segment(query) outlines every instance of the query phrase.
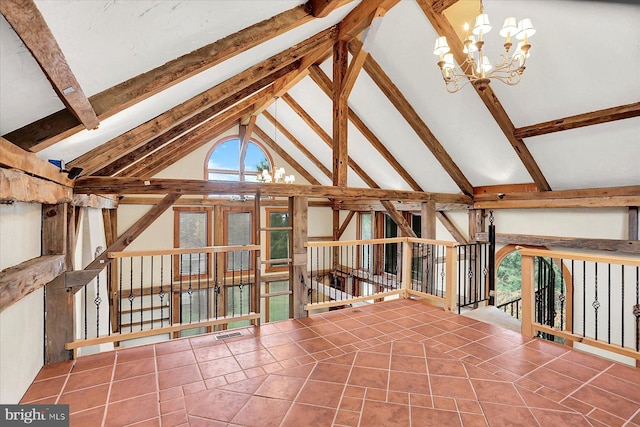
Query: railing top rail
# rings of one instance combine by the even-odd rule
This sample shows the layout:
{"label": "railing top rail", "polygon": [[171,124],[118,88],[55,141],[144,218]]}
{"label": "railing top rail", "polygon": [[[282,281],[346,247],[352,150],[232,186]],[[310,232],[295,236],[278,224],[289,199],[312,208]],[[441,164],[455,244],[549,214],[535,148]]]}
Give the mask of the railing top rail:
{"label": "railing top rail", "polygon": [[343,246],[362,245],[377,244],[396,243],[400,243],[404,242],[407,238],[388,238],[384,239],[378,239],[356,240],[334,241],[320,241],[306,242],[304,246],[307,247],[332,247]]}
{"label": "railing top rail", "polygon": [[421,243],[446,246],[447,247],[452,247],[457,246],[455,242],[428,239],[424,239],[409,237],[399,237],[395,238],[374,239],[360,240],[330,241],[322,241],[306,242],[304,246],[307,247],[332,247],[343,246],[362,245],[377,244],[400,243],[408,242],[411,243]]}
{"label": "railing top rail", "polygon": [[518,247],[518,250],[522,256],[536,256],[572,260],[605,263],[640,267],[640,258],[620,257],[582,253],[565,252],[542,249],[537,249]]}
{"label": "railing top rail", "polygon": [[214,246],[195,248],[180,248],[161,250],[135,251],[115,252],[108,252],[108,258],[119,258],[130,257],[145,256],[168,255],[176,255],[194,253],[222,253],[242,250],[243,251],[256,251],[261,249],[259,245],[236,245],[232,246]]}
{"label": "railing top rail", "polygon": [[438,245],[448,247],[454,247],[459,245],[455,242],[439,240],[409,237],[410,238],[407,238],[409,243],[420,243],[434,245]]}

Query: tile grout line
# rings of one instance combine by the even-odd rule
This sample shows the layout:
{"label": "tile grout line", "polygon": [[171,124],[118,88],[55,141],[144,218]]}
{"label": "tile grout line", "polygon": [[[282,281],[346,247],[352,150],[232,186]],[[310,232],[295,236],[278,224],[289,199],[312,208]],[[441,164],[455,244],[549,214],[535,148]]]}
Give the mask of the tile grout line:
{"label": "tile grout line", "polygon": [[109,406],[109,401],[112,388],[115,376],[116,367],[117,365],[118,351],[115,351],[111,378],[110,380],[105,403],[105,408],[102,419],[101,426],[104,427],[106,422]]}

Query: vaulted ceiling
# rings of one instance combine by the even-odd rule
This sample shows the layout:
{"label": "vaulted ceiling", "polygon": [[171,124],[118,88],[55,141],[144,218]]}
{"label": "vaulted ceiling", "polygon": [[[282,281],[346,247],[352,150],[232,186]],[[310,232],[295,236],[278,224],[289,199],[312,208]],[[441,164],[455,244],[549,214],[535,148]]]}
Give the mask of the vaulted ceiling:
{"label": "vaulted ceiling", "polygon": [[[85,174],[149,177],[232,127],[278,143],[276,150],[312,183],[331,185],[334,180],[333,45],[340,56],[349,50],[352,69],[345,74],[354,84],[348,96],[347,185],[357,187],[472,194],[477,187],[518,184],[542,191],[640,185],[640,25],[640,6],[626,2],[487,0],[483,3],[495,29],[506,16],[530,17],[537,29],[526,71],[517,87],[494,82],[483,93],[470,85],[453,95],[446,91],[432,51],[437,34],[446,35],[459,58],[461,23],[473,20],[480,6],[476,0],[283,0],[150,1],[5,0],[0,7],[0,135],[43,158],[62,159],[85,170]],[[490,58],[498,58],[502,45],[496,29],[485,37]],[[276,138],[273,119],[277,107],[279,130]]]}

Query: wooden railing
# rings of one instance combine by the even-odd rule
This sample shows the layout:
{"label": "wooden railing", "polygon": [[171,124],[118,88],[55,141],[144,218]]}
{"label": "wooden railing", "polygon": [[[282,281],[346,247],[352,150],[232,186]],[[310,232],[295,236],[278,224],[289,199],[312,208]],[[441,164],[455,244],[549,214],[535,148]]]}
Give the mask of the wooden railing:
{"label": "wooden railing", "polygon": [[338,307],[368,301],[377,301],[390,298],[415,296],[426,299],[449,310],[455,310],[457,306],[456,295],[457,274],[456,253],[456,244],[451,242],[412,238],[392,238],[349,241],[309,242],[304,245],[308,248],[307,262],[308,280],[306,284],[310,300],[303,308],[309,311]]}
{"label": "wooden railing", "polygon": [[[578,342],[633,358],[640,362],[640,258],[628,258],[533,249],[519,248],[522,259],[522,334],[528,336],[541,336],[548,339],[563,339],[568,344]],[[554,283],[549,283],[548,277],[553,277]]]}
{"label": "wooden railing", "polygon": [[110,274],[106,284],[100,283],[100,279],[85,286],[79,297],[81,318],[74,341],[66,344],[65,348],[76,352],[78,348],[166,334],[169,338],[179,336],[182,331],[197,328],[204,333],[215,327],[225,327],[232,323],[250,323],[260,318],[259,283],[260,261],[259,257],[260,245],[243,246],[226,246],[131,252],[114,252],[107,255],[111,259]]}

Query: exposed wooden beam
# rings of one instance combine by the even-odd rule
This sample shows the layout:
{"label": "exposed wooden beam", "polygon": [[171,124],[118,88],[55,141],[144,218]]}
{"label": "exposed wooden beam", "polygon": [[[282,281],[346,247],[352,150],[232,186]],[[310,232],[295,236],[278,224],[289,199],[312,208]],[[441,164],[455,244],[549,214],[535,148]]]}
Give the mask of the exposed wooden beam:
{"label": "exposed wooden beam", "polygon": [[552,247],[559,247],[575,249],[582,249],[640,254],[640,241],[636,240],[594,239],[596,238],[583,238],[548,236],[496,233],[496,243],[507,244],[524,245]]}
{"label": "exposed wooden beam", "polygon": [[397,190],[368,188],[337,188],[330,186],[321,186],[294,184],[191,180],[174,179],[111,177],[82,177],[77,181],[75,191],[78,194],[165,194],[169,192],[178,192],[184,195],[231,194],[254,194],[259,190],[264,196],[286,197],[299,195],[309,197],[339,199],[368,199],[412,201],[425,201],[432,200],[442,203],[470,204],[471,199],[467,196],[459,194],[421,192]]}
{"label": "exposed wooden beam", "polygon": [[400,230],[403,237],[417,237],[410,225],[404,217],[396,208],[393,203],[388,200],[381,200],[381,203],[391,218],[396,224]]}
{"label": "exposed wooden beam", "polygon": [[147,143],[161,134],[172,131],[162,139],[176,137],[205,120],[218,110],[218,104],[239,101],[236,95],[246,92],[247,88],[252,87],[254,91],[258,89],[255,85],[263,87],[288,73],[297,69],[299,65],[298,60],[311,52],[332,42],[335,37],[335,29],[331,27],[251,67],[148,121],[102,145],[89,154],[79,157],[78,162],[83,168],[95,170],[96,165],[103,165],[123,156]]}
{"label": "exposed wooden beam", "polygon": [[[214,206],[253,207],[254,202],[250,200],[244,202],[221,198],[209,198],[182,196],[174,204],[174,206]],[[160,197],[129,196],[123,196],[119,204],[136,205],[154,205],[161,201]],[[288,204],[287,200],[281,199],[261,200],[261,207],[286,207]],[[316,207],[332,207],[332,202],[328,201],[314,200],[309,200],[309,206]]]}
{"label": "exposed wooden beam", "polygon": [[161,215],[181,196],[177,193],[170,193],[165,196],[162,201],[155,205],[126,231],[117,238],[114,243],[110,245],[88,265],[84,269],[85,271],[90,270],[101,270],[111,261],[108,257],[108,252],[118,252],[123,250],[129,245]]}
{"label": "exposed wooden beam", "polygon": [[628,208],[628,240],[640,240],[640,235],[639,230],[640,226],[639,221],[639,212],[640,208],[637,206],[633,206]]}
{"label": "exposed wooden beam", "polygon": [[456,241],[461,244],[469,244],[468,239],[464,235],[444,212],[436,211],[436,216],[449,232]]}
{"label": "exposed wooden beam", "polygon": [[301,165],[290,155],[271,138],[259,127],[255,126],[255,133],[275,152],[297,172],[301,175],[310,183],[316,185],[320,185],[320,182],[316,179]]}
{"label": "exposed wooden beam", "polygon": [[[397,87],[371,55],[368,55],[364,65],[366,71],[380,89],[412,128],[456,184],[465,195],[473,195],[473,187],[440,143]],[[357,40],[350,42],[350,50],[357,50],[361,43]]]}
{"label": "exposed wooden beam", "polygon": [[251,96],[207,122],[165,145],[118,173],[118,176],[152,176],[181,158],[209,141],[235,125],[240,118],[251,113],[254,108],[254,104],[261,102],[270,95],[269,91],[262,91]]}
{"label": "exposed wooden beam", "polygon": [[14,266],[5,269],[0,272],[0,312],[36,290],[42,287],[64,272],[65,268],[65,255],[62,254],[58,255],[49,255],[37,257]]}
{"label": "exposed wooden beam", "polygon": [[[411,176],[400,164],[386,147],[369,128],[359,116],[349,107],[348,112],[349,119],[354,125],[398,174],[405,180],[414,191],[423,191],[419,184]],[[333,83],[325,73],[321,70],[319,66],[315,65],[310,68],[310,76],[323,91],[327,96],[332,97],[333,89]]]}
{"label": "exposed wooden beam", "polygon": [[279,122],[276,122],[275,118],[268,112],[264,110],[263,116],[269,120],[295,147],[299,150],[324,174],[329,178],[332,179],[332,172],[317,159],[304,145]]}
{"label": "exposed wooden beam", "polygon": [[421,210],[421,237],[427,239],[436,239],[436,204],[433,200],[428,202],[422,203]]}
{"label": "exposed wooden beam", "polygon": [[68,109],[86,129],[94,129],[98,127],[99,121],[91,104],[84,93],[67,62],[64,55],[51,31],[33,0],[3,0],[0,4],[0,11],[34,57],[60,99]]}
{"label": "exposed wooden beam", "polygon": [[[522,139],[514,136],[515,127],[490,86],[482,90],[474,85],[473,86],[480,97],[509,142],[534,181],[540,190],[545,191],[550,191],[551,187]],[[443,14],[437,13],[432,9],[432,5],[426,0],[416,0],[426,16],[438,34],[446,36],[452,53],[459,65],[465,61],[466,56],[463,52],[463,45],[455,30],[451,24]]]}
{"label": "exposed wooden beam", "polygon": [[[208,109],[200,113],[172,129],[157,136],[148,142],[123,156],[111,161],[110,163],[93,173],[93,175],[110,176],[115,175],[140,160],[166,145],[186,132],[205,122],[209,122],[219,115],[223,111],[269,84],[273,80],[273,76],[269,76],[247,87],[239,92],[231,98],[227,98],[215,104]],[[121,156],[115,153],[108,154],[109,158]],[[116,152],[120,149],[115,145],[113,148]],[[95,164],[95,159],[91,160]],[[96,150],[101,149],[98,146]]]}
{"label": "exposed wooden beam", "polygon": [[480,194],[474,196],[474,208],[494,209],[535,208],[565,208],[629,206],[636,206],[640,204],[640,186],[627,186],[623,187],[598,188],[571,190],[558,190],[551,192],[527,192]]}
{"label": "exposed wooden beam", "polygon": [[267,109],[271,104],[275,102],[277,98],[281,97],[297,84],[309,74],[308,68],[321,58],[325,56],[326,52],[331,52],[332,50],[333,41],[329,41],[319,47],[312,52],[306,55],[297,62],[299,64],[297,70],[294,72],[289,73],[277,79],[274,83],[274,94],[273,98],[269,99],[261,106],[254,111],[253,115],[257,116]]}
{"label": "exposed wooden beam", "polygon": [[68,178],[67,174],[61,173],[60,169],[47,161],[39,158],[31,152],[24,150],[5,139],[0,136],[0,164],[9,168],[19,169],[31,175],[51,181],[69,187],[73,187],[74,181]]}
{"label": "exposed wooden beam", "polygon": [[357,6],[338,24],[339,32],[338,40],[346,41],[348,42],[356,37],[369,26],[378,8],[385,10],[389,10],[399,2],[399,0],[368,0],[363,2],[362,2]]}
{"label": "exposed wooden beam", "polygon": [[482,201],[474,203],[474,209],[528,209],[551,208],[593,208],[616,207],[626,207],[631,205],[640,204],[640,196],[612,196],[614,197],[570,198],[565,199],[561,198],[549,199],[516,200]]}
{"label": "exposed wooden beam", "polygon": [[432,0],[432,7],[434,11],[434,12],[439,14],[459,1],[460,0]]}
{"label": "exposed wooden beam", "polygon": [[378,8],[374,13],[372,22],[367,29],[366,29],[361,38],[362,45],[358,51],[354,53],[343,81],[340,90],[340,96],[344,98],[348,98],[350,93],[353,88],[364,63],[368,55],[377,33],[382,22],[382,18],[386,12],[386,10],[382,8]]}
{"label": "exposed wooden beam", "polygon": [[312,15],[317,18],[322,18],[328,16],[332,12],[343,4],[342,0],[309,0],[308,3],[310,6]]}
{"label": "exposed wooden beam", "polygon": [[345,219],[342,224],[339,228],[337,232],[337,240],[339,240],[346,230],[346,229],[354,216],[356,212],[354,211],[349,211],[346,218]]}
{"label": "exposed wooden beam", "polygon": [[82,194],[74,194],[73,198],[72,205],[76,207],[87,207],[106,210],[113,210],[117,209],[119,203],[116,196],[110,195]]}
{"label": "exposed wooden beam", "polygon": [[[333,140],[315,120],[288,94],[284,94],[282,98],[302,119],[329,147],[333,148]],[[352,168],[357,175],[368,185],[373,188],[380,188],[370,176],[349,156],[348,159],[348,166]]]}
{"label": "exposed wooden beam", "polygon": [[[251,115],[247,124],[242,124],[242,121],[240,121],[239,131],[240,149],[240,158],[244,159],[248,146],[249,141],[255,129],[257,116]],[[244,176],[245,168],[245,162],[241,162],[240,166],[240,172],[241,176]]]}
{"label": "exposed wooden beam", "polygon": [[348,109],[347,98],[341,96],[341,92],[346,74],[348,65],[348,51],[347,42],[340,40],[334,45],[333,58],[333,80],[334,84],[332,120],[332,127],[333,131],[332,146],[333,186],[347,187],[348,157]]}
{"label": "exposed wooden beam", "polygon": [[[99,119],[103,120],[139,102],[205,70],[314,19],[310,12],[311,6],[306,3],[262,21],[158,67],[90,97],[90,102],[94,107]],[[82,130],[75,118],[64,109],[4,136],[12,142],[26,149],[39,151],[57,142]]]}
{"label": "exposed wooden beam", "polygon": [[497,196],[497,195],[509,193],[535,192],[539,192],[539,190],[535,183],[527,183],[525,184],[510,184],[498,185],[482,186],[474,187],[474,197],[481,195],[492,194]]}
{"label": "exposed wooden beam", "polygon": [[527,138],[546,134],[561,131],[599,124],[619,120],[640,116],[640,102],[637,102],[610,108],[549,121],[514,129],[514,138]]}
{"label": "exposed wooden beam", "polygon": [[[335,209],[346,210],[351,210],[363,212],[375,212],[386,211],[383,205],[377,200],[341,200],[333,205]],[[416,213],[420,213],[422,209],[422,202],[404,201],[392,201],[397,210]],[[457,210],[466,210],[470,208],[470,206],[466,204],[454,203],[446,203],[436,202],[435,205],[436,210],[442,211]]]}
{"label": "exposed wooden beam", "polygon": [[72,188],[66,186],[29,175],[19,170],[0,168],[0,202],[21,202],[51,204],[67,203],[71,201],[73,197],[73,192]]}

